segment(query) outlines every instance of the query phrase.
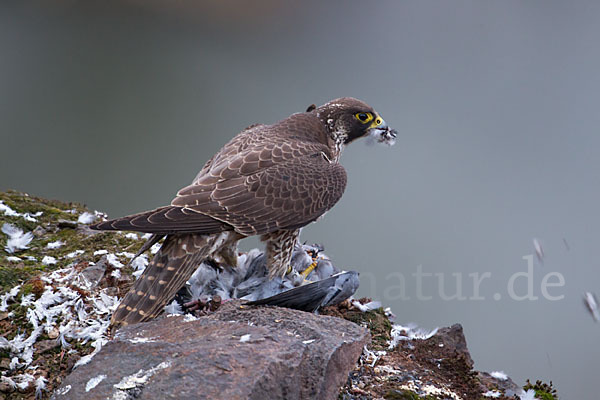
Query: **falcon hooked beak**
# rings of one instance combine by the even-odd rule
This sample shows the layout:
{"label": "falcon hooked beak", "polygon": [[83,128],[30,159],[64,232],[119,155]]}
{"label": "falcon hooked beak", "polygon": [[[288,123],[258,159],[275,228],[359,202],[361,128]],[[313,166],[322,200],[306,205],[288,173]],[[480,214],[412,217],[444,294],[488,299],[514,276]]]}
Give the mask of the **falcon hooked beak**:
{"label": "falcon hooked beak", "polygon": [[369,137],[374,139],[379,143],[383,143],[389,146],[394,145],[396,140],[397,135],[397,131],[390,128],[384,120],[377,114],[372,123],[369,127],[367,131]]}

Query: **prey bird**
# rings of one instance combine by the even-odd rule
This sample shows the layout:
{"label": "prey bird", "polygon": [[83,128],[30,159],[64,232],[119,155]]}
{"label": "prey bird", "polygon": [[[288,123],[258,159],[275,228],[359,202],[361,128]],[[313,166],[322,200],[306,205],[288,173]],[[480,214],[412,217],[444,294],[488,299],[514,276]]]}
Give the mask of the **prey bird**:
{"label": "prey bird", "polygon": [[356,139],[370,137],[381,143],[394,145],[397,134],[372,107],[354,98],[338,98],[318,107],[311,105],[306,112],[294,114],[272,125],[259,124],[250,126],[237,135],[207,162],[190,185],[180,190],[169,206],[99,223],[91,227],[97,230],[127,230],[153,234],[150,244],[164,238],[161,248],[121,302],[111,319],[111,329],[155,318],[192,275],[200,263],[207,259],[233,266],[237,265],[237,241],[257,234],[266,245],[267,266],[270,277],[283,276],[289,271],[291,258],[302,227],[317,220],[337,203],[345,190],[347,179],[346,171],[339,161],[343,148]]}

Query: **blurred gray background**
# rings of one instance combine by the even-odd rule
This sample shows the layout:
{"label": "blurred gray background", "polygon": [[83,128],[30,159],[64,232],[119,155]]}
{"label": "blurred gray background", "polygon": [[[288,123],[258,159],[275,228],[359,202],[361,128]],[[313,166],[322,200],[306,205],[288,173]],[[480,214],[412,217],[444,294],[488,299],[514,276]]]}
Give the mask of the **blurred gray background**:
{"label": "blurred gray background", "polygon": [[[582,306],[582,293],[600,291],[597,251],[600,228],[598,223],[600,120],[600,2],[590,1],[380,1],[376,2],[180,1],[136,1],[96,4],[67,1],[2,2],[0,14],[0,190],[11,188],[46,197],[81,202],[115,217],[167,204],[179,188],[189,183],[206,160],[243,127],[257,122],[270,123],[339,96],[353,96],[369,102],[400,134],[394,148],[355,143],[341,158],[349,173],[349,184],[343,200],[321,221],[303,230],[302,240],[323,243],[337,266],[361,271],[361,295],[370,296],[391,307],[400,322],[413,321],[426,328],[462,323],[478,370],[503,370],[520,384],[527,378],[554,381],[562,398],[595,399],[599,328]],[[528,271],[525,256],[534,254],[533,238],[538,238],[546,254],[542,263],[534,256],[532,285],[538,300],[516,300],[508,297],[507,284],[515,273]],[[555,272],[564,277],[564,286],[547,289],[552,296],[565,296],[553,302],[541,295],[543,276]],[[423,292],[430,300],[417,299],[415,272],[442,274],[424,279]],[[480,286],[479,300],[474,300],[471,274],[492,274]],[[457,291],[456,276],[467,300],[443,300]],[[514,291],[524,294],[528,284],[519,277]]]}

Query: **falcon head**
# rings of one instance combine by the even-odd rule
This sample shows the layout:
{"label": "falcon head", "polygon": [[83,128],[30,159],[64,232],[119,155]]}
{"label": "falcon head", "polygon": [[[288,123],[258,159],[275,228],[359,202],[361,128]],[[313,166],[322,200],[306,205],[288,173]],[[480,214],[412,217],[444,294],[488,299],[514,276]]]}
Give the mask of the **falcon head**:
{"label": "falcon head", "polygon": [[391,146],[395,143],[397,134],[396,130],[390,129],[381,116],[369,105],[359,100],[348,97],[333,100],[321,106],[314,109],[309,107],[310,112],[316,112],[319,119],[326,125],[329,132],[333,139],[347,144],[361,137],[371,137],[380,143],[384,143]]}

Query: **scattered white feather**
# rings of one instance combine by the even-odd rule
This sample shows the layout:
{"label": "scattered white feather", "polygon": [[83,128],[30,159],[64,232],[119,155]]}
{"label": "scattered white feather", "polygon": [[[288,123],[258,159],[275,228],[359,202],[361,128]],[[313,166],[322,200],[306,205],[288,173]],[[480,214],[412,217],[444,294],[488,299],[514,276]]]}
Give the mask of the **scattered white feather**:
{"label": "scattered white feather", "polygon": [[134,259],[131,263],[131,265],[134,269],[133,275],[136,279],[139,278],[144,271],[148,264],[148,259],[147,255],[143,254]]}
{"label": "scattered white feather", "polygon": [[14,211],[13,209],[8,206],[4,204],[2,200],[0,200],[0,212],[3,212],[6,216],[13,217],[21,217],[30,222],[37,222],[37,221],[36,217],[40,217],[43,213],[40,211],[33,214],[28,213],[24,213],[24,214]]}
{"label": "scattered white feather", "polygon": [[164,312],[167,314],[171,314],[180,315],[184,314],[182,308],[176,300],[173,300],[171,303],[164,307]]}
{"label": "scattered white feather", "polygon": [[316,341],[314,340],[316,339],[312,339],[308,340],[305,340],[304,339],[303,344],[310,344]]}
{"label": "scattered white feather", "polygon": [[122,268],[124,265],[120,262],[115,254],[110,253],[105,257],[107,257],[107,261],[116,268]]}
{"label": "scattered white feather", "polygon": [[594,294],[590,292],[585,292],[584,295],[584,303],[588,310],[589,311],[596,322],[600,321],[600,312],[595,294]]}
{"label": "scattered white feather", "polygon": [[19,250],[27,249],[29,244],[33,238],[33,234],[30,232],[25,233],[20,229],[9,223],[5,223],[1,228],[2,232],[6,234],[8,238],[5,248],[8,253],[12,253]]}
{"label": "scattered white feather", "polygon": [[8,256],[6,259],[7,261],[12,262],[18,262],[22,261],[22,259],[18,257],[14,256]]}
{"label": "scattered white feather", "polygon": [[66,257],[69,258],[74,258],[84,253],[84,250],[76,250],[72,252],[67,254]]}
{"label": "scattered white feather", "polygon": [[7,384],[10,388],[14,390],[16,387],[16,382],[12,379],[10,377],[2,376],[0,378],[0,382]]}
{"label": "scattered white feather", "polygon": [[411,323],[406,326],[396,324],[392,326],[391,334],[392,338],[389,344],[389,349],[395,348],[400,341],[416,340],[425,340],[430,338],[436,334],[438,330],[437,327],[430,331],[420,328],[418,328],[416,324]]}
{"label": "scattered white feather", "polygon": [[106,250],[98,250],[94,252],[93,255],[103,255],[108,254],[108,251]]}
{"label": "scattered white feather", "polygon": [[13,217],[20,216],[19,213],[18,213],[8,206],[4,204],[2,200],[0,200],[0,212],[2,212],[7,216],[11,216]]}
{"label": "scattered white feather", "polygon": [[495,398],[497,398],[501,396],[503,394],[499,391],[495,390],[490,390],[483,394],[484,397]]}
{"label": "scattered white feather", "polygon": [[162,245],[161,243],[157,243],[153,245],[150,250],[152,254],[156,254],[158,252]]}
{"label": "scattered white feather", "polygon": [[14,377],[20,381],[16,384],[17,388],[23,391],[25,391],[35,379],[36,378],[32,375],[28,373],[25,373]]}
{"label": "scattered white feather", "polygon": [[55,258],[51,256],[44,256],[42,260],[42,264],[47,265],[52,265],[56,264],[57,261],[56,258]]}
{"label": "scattered white feather", "polygon": [[141,386],[145,385],[149,379],[151,377],[160,370],[167,368],[171,366],[171,362],[163,362],[145,372],[141,369],[136,373],[132,375],[122,378],[120,382],[113,385],[116,389],[125,390],[134,389]]}
{"label": "scattered white feather", "polygon": [[525,392],[523,389],[519,395],[520,400],[536,400],[535,394],[536,394],[534,390],[532,388]]}
{"label": "scattered white feather", "polygon": [[48,243],[46,247],[49,249],[56,249],[64,245],[65,243],[59,240],[57,241],[56,241]]}
{"label": "scattered white feather", "polygon": [[196,321],[198,318],[194,316],[191,314],[185,314],[183,318],[184,323],[185,322],[189,322]]}
{"label": "scattered white feather", "polygon": [[249,341],[251,336],[250,334],[246,334],[242,336],[241,336],[239,341],[243,343]]}
{"label": "scattered white feather", "polygon": [[129,342],[134,344],[139,343],[149,343],[154,342],[156,341],[152,338],[141,337],[139,338],[128,339]]}
{"label": "scattered white feather", "polygon": [[534,237],[533,241],[534,249],[537,257],[540,262],[542,262],[544,258],[544,252],[542,247],[538,239]]}
{"label": "scattered white feather", "polygon": [[352,305],[360,310],[360,311],[365,312],[377,309],[381,307],[381,302],[377,301],[372,301],[363,305],[358,301],[353,299],[352,304]]}
{"label": "scattered white feather", "polygon": [[11,360],[10,364],[9,362],[9,369],[12,370],[13,370],[20,367],[22,365],[19,363],[19,359],[18,357],[14,357]]}
{"label": "scattered white feather", "polygon": [[71,390],[72,386],[71,385],[67,385],[64,387],[62,387],[54,391],[54,395],[57,396],[62,396],[66,394]]}
{"label": "scattered white feather", "polygon": [[76,221],[80,224],[89,224],[93,222],[96,218],[96,216],[95,215],[88,212],[84,212],[78,217],[78,221]]}
{"label": "scattered white feather", "polygon": [[42,375],[35,380],[35,398],[37,399],[41,399],[43,394],[42,391],[46,391],[46,383],[47,381]]}
{"label": "scattered white feather", "polygon": [[14,287],[8,292],[2,295],[0,295],[0,312],[5,312],[8,308],[8,302],[16,297],[21,287],[21,285],[17,285],[19,286]]}
{"label": "scattered white feather", "polygon": [[491,376],[499,380],[504,381],[508,379],[508,376],[503,372],[505,371],[494,371],[490,373]]}
{"label": "scattered white feather", "polygon": [[106,378],[106,375],[99,375],[95,377],[90,379],[86,384],[85,390],[88,392],[93,389],[102,381]]}
{"label": "scattered white feather", "polygon": [[21,307],[27,307],[33,304],[33,299],[34,301],[35,296],[33,293],[29,293],[31,294],[21,296]]}

